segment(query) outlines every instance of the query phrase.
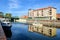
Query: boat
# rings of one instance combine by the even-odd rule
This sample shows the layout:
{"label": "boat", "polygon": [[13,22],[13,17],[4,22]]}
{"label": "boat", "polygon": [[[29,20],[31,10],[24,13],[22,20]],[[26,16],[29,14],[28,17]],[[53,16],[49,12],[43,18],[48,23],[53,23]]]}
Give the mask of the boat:
{"label": "boat", "polygon": [[11,21],[10,23],[10,19],[6,18],[2,18],[1,20],[0,18],[1,24],[1,26],[4,28],[11,28],[12,26]]}

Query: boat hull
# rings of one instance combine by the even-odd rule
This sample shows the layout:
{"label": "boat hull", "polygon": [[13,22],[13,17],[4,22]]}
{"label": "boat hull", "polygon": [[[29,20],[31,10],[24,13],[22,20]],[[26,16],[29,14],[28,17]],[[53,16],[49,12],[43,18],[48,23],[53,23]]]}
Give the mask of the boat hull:
{"label": "boat hull", "polygon": [[1,23],[1,26],[6,29],[11,29],[12,25],[10,24]]}

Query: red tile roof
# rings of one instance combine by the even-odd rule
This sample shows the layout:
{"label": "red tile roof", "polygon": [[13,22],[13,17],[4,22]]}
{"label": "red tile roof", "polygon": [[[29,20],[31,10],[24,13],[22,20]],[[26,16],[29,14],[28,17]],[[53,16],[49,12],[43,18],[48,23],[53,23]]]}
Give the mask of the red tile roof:
{"label": "red tile roof", "polygon": [[[42,8],[37,9],[37,10],[41,10],[50,8],[54,8],[55,7],[48,6],[50,7]],[[57,8],[55,8],[55,9],[56,9]]]}
{"label": "red tile roof", "polygon": [[60,18],[60,14],[56,14],[57,18]]}
{"label": "red tile roof", "polygon": [[20,18],[25,18],[25,19],[29,17],[25,15]]}

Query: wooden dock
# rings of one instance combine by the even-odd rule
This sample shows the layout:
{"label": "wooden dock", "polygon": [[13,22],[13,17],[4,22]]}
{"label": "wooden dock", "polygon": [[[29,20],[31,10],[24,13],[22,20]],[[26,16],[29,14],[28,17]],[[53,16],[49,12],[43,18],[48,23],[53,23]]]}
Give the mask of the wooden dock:
{"label": "wooden dock", "polygon": [[0,26],[0,40],[6,40],[6,38],[5,34],[1,25]]}

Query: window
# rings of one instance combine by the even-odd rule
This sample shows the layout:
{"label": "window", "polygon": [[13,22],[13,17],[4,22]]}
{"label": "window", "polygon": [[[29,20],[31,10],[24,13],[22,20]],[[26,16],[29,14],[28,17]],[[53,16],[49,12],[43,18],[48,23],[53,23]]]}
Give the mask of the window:
{"label": "window", "polygon": [[50,21],[52,18],[53,17],[50,17]]}
{"label": "window", "polygon": [[49,29],[49,34],[52,35],[52,31],[53,30]]}
{"label": "window", "polygon": [[52,12],[50,10],[50,15],[52,15]]}
{"label": "window", "polygon": [[52,9],[50,7],[50,13],[49,11],[50,14],[48,15],[52,15]]}
{"label": "window", "polygon": [[43,9],[42,11],[42,17],[43,15]]}
{"label": "window", "polygon": [[37,11],[37,16],[39,16],[39,13]]}

